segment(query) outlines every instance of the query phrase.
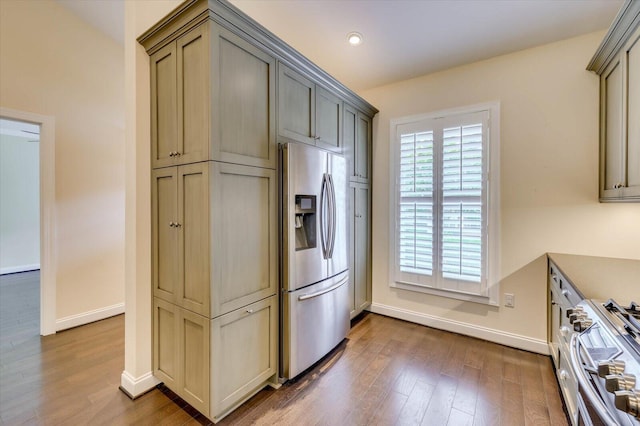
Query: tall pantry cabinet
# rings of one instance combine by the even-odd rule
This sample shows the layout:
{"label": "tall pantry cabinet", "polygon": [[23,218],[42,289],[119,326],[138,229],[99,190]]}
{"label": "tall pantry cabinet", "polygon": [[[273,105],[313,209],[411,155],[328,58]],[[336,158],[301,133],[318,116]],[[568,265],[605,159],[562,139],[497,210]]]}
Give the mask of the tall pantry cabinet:
{"label": "tall pantry cabinet", "polygon": [[154,374],[196,409],[215,420],[267,383],[277,384],[278,307],[277,300],[277,195],[275,130],[275,58],[205,16],[197,22],[183,22],[179,19],[158,30],[145,45],[150,53],[151,75],[152,217],[152,278],[154,297]]}
{"label": "tall pantry cabinet", "polygon": [[[359,312],[370,303],[370,227],[369,160],[371,141],[371,118],[378,111],[225,0],[188,0],[138,38],[150,56],[151,104],[153,346],[153,374],[204,415],[217,422],[266,385],[278,386],[279,257],[277,151],[278,142],[303,142],[344,153],[352,163],[353,206],[352,242],[353,294],[352,312]],[[302,103],[291,117],[280,111],[288,100]],[[354,114],[349,133],[341,126],[348,110]],[[280,85],[285,71],[295,78],[289,88]]]}
{"label": "tall pantry cabinet", "polygon": [[371,304],[371,216],[370,212],[371,200],[370,163],[371,143],[372,139],[371,119],[347,104],[344,108],[343,125],[344,133],[344,145],[348,160],[350,211],[350,272],[351,318],[355,317]]}

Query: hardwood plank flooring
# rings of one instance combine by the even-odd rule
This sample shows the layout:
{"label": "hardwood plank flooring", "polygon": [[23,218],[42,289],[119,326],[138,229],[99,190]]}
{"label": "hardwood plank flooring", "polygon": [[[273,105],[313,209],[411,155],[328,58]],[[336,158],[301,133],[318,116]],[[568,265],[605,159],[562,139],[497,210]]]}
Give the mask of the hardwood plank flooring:
{"label": "hardwood plank flooring", "polygon": [[[227,425],[568,425],[550,358],[374,314],[366,314],[354,323],[348,338],[323,360],[297,379],[284,384],[279,390],[265,388],[218,424]],[[169,390],[161,386],[132,401],[118,389],[124,362],[124,316],[119,316],[45,337],[39,337],[37,324],[29,333],[3,323],[13,320],[3,313],[0,331],[3,344],[0,350],[0,423],[8,425],[29,424],[82,425],[187,425],[210,424],[207,420]],[[32,321],[21,317],[26,325]],[[2,311],[8,306],[3,300]]]}

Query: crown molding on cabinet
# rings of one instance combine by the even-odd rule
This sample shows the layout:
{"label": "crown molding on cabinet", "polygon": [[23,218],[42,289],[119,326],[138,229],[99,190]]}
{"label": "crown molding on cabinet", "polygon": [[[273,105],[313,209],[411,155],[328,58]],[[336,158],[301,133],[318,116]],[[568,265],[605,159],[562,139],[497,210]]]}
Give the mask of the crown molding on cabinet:
{"label": "crown molding on cabinet", "polygon": [[225,0],[189,0],[179,6],[138,38],[138,42],[143,45],[150,55],[167,41],[187,31],[208,18],[231,30],[239,31],[244,35],[250,37],[282,62],[295,69],[302,72],[321,85],[340,96],[349,103],[371,117],[378,113],[377,109],[279,38],[243,12]]}
{"label": "crown molding on cabinet", "polygon": [[600,75],[609,63],[618,52],[629,37],[640,24],[640,0],[627,0],[616,17],[600,45],[587,67],[587,70],[592,71]]}

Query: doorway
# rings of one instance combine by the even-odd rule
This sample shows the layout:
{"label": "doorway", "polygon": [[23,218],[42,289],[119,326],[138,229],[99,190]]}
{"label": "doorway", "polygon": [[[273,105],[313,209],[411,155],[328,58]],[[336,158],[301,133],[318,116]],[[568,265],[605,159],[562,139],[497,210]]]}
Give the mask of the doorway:
{"label": "doorway", "polygon": [[[56,333],[55,310],[55,178],[54,121],[52,117],[4,108],[0,108],[0,138],[2,158],[2,214],[0,226],[2,234],[0,268],[0,290],[10,292],[16,303],[12,305],[2,303],[3,315],[26,315],[22,320],[34,327],[29,315],[39,315],[39,326],[35,326],[41,336]],[[20,310],[20,303],[25,308]]]}

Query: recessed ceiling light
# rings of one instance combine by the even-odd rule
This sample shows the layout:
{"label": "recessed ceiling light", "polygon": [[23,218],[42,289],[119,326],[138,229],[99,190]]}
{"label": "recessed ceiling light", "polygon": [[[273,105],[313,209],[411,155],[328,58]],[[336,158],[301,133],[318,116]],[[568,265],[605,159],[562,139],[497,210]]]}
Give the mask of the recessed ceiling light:
{"label": "recessed ceiling light", "polygon": [[363,40],[362,34],[361,34],[357,32],[351,32],[347,34],[348,43],[349,42],[352,46],[356,46],[361,44]]}

